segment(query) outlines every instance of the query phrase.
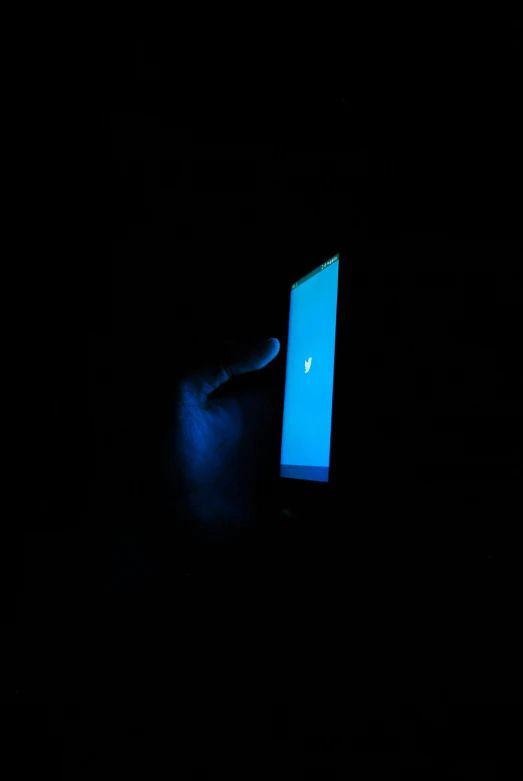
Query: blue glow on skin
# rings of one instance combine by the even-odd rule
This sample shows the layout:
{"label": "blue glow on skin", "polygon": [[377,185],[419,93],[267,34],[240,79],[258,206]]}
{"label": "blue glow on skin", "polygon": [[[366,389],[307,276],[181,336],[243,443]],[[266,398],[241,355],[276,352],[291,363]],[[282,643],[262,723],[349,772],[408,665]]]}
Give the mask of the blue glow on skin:
{"label": "blue glow on skin", "polygon": [[265,339],[248,343],[224,342],[210,355],[205,358],[180,382],[176,396],[174,422],[169,444],[170,450],[170,464],[174,487],[173,504],[187,512],[202,526],[217,528],[225,524],[247,520],[252,512],[252,498],[255,492],[256,478],[257,443],[263,436],[268,414],[267,405],[262,393],[251,389],[213,395],[219,389],[227,390],[227,384],[231,378],[262,369],[278,355],[280,348],[278,339]]}

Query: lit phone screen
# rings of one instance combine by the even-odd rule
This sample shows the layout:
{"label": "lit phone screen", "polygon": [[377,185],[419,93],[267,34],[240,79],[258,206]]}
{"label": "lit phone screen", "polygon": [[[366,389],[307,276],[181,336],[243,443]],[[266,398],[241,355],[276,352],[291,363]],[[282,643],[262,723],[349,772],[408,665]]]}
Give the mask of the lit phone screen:
{"label": "lit phone screen", "polygon": [[338,289],[339,257],[338,254],[293,285],[291,289],[287,356],[280,468],[281,477],[323,482],[329,481],[335,354],[335,347]]}

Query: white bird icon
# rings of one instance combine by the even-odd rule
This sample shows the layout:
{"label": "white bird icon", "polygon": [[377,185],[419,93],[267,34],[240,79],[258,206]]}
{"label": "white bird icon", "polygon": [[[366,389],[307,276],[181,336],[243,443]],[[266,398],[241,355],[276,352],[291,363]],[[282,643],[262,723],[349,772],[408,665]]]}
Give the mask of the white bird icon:
{"label": "white bird icon", "polygon": [[308,373],[310,370],[312,362],[312,357],[309,358],[309,359],[305,361],[305,373]]}

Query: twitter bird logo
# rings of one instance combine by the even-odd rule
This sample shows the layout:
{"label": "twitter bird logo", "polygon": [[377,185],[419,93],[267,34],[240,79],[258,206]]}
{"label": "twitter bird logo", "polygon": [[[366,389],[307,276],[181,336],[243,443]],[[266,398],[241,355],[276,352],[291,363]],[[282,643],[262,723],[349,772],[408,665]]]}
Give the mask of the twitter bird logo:
{"label": "twitter bird logo", "polygon": [[312,362],[312,357],[309,358],[309,359],[305,361],[305,373],[308,373],[310,370]]}

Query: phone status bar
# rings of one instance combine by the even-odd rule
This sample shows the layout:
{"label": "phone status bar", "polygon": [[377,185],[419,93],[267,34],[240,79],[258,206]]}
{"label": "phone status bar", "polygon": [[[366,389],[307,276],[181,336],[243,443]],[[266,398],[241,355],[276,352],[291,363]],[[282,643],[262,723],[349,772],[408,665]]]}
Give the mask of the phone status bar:
{"label": "phone status bar", "polygon": [[304,277],[291,285],[291,290],[293,290],[301,285],[319,273],[327,268],[331,265],[339,260],[339,253],[329,260],[321,265]]}
{"label": "phone status bar", "polygon": [[325,263],[321,265],[321,270],[323,270],[334,263],[335,262],[339,260],[339,255],[335,255],[335,256]]}

